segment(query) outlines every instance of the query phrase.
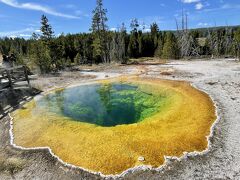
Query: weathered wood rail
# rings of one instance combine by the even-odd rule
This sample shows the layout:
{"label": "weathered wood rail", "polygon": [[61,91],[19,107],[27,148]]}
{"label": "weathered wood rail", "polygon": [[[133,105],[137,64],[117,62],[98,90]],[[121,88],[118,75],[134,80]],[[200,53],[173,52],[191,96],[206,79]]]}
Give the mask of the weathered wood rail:
{"label": "weathered wood rail", "polygon": [[0,68],[0,90],[7,88],[12,88],[23,87],[27,87],[31,88],[30,82],[27,69],[25,66],[16,66],[18,67],[8,68]]}
{"label": "weathered wood rail", "polygon": [[0,120],[6,116],[9,113],[21,107],[27,102],[31,100],[35,96],[42,92],[30,86],[30,78],[31,80],[36,78],[35,76],[29,75],[30,73],[26,67],[24,66],[16,66],[18,67],[8,68],[1,68],[0,66]]}

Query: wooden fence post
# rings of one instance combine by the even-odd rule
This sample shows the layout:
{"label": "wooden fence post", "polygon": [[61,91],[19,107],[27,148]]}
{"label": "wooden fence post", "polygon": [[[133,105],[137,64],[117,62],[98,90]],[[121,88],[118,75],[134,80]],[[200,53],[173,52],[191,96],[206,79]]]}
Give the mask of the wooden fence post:
{"label": "wooden fence post", "polygon": [[12,80],[10,70],[6,70],[7,76],[9,83],[9,85],[12,90],[13,87]]}
{"label": "wooden fence post", "polygon": [[26,66],[23,66],[24,70],[24,74],[29,87],[31,88],[30,81],[28,76],[28,72]]}

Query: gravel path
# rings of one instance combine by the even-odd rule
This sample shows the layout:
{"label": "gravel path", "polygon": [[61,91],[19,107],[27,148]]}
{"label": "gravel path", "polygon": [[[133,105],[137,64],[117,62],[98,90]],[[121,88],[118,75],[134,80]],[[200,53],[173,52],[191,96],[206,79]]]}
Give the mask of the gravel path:
{"label": "gravel path", "polygon": [[[218,108],[219,122],[213,127],[213,135],[210,139],[211,145],[208,152],[202,155],[188,156],[180,160],[168,159],[167,165],[160,169],[156,170],[151,170],[147,168],[144,170],[138,169],[125,174],[120,177],[122,179],[240,179],[240,63],[228,60],[220,60],[218,61],[173,61],[166,65],[146,65],[140,68],[143,77],[150,77],[170,79],[185,80],[192,82],[193,85],[206,92],[212,97]],[[49,154],[46,150],[36,151],[23,151],[13,148],[9,143],[9,118],[7,117],[0,120],[0,179],[77,179],[101,179],[101,175],[91,174],[80,169],[69,168],[64,166]],[[129,73],[129,69],[136,71],[135,67],[129,67],[127,70],[120,73],[121,74]],[[7,165],[12,164],[15,168],[13,172]],[[167,71],[168,76],[162,74]],[[4,165],[5,169],[1,167]]]}

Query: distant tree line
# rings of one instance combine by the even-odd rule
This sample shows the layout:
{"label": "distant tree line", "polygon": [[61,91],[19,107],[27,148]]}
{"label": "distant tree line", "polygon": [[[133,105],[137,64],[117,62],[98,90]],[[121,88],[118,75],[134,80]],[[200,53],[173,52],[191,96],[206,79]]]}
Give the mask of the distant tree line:
{"label": "distant tree line", "polygon": [[104,9],[102,0],[97,0],[96,8],[93,10],[92,25],[90,29],[91,33],[85,33],[61,35],[56,38],[52,27],[44,14],[41,19],[41,34],[34,33],[30,39],[16,38],[4,38],[0,39],[0,53],[6,55],[11,54],[15,54],[18,64],[24,63],[30,66],[36,66],[40,69],[41,73],[47,73],[60,70],[72,65],[107,63],[114,62],[123,63],[127,63],[130,58],[151,57],[155,57],[163,59],[175,59],[201,57],[221,57],[225,56],[232,57],[240,57],[240,27],[226,27],[189,30],[183,17],[182,29],[177,25],[177,31],[161,31],[156,23],[151,24],[150,31],[146,32],[145,27],[141,28],[140,24],[137,19],[133,19],[130,26],[131,31],[127,32],[125,25],[123,24],[115,31],[110,31],[107,25],[107,10]]}

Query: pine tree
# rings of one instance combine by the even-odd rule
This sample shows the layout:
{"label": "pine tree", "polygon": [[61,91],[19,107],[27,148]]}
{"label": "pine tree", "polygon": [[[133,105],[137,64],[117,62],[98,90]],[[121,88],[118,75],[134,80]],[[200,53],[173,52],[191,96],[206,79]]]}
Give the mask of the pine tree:
{"label": "pine tree", "polygon": [[131,20],[130,29],[131,27],[132,32],[137,32],[140,25],[139,24],[138,20],[135,18]]}
{"label": "pine tree", "polygon": [[151,33],[152,36],[156,36],[158,34],[159,30],[159,28],[156,22],[150,25]]}
{"label": "pine tree", "polygon": [[74,61],[75,65],[79,65],[81,63],[82,57],[80,53],[77,53],[77,54],[74,59]]}
{"label": "pine tree", "polygon": [[51,64],[52,70],[59,71],[57,70],[64,69],[65,64],[64,59],[64,52],[65,54],[63,42],[58,38],[59,39],[54,39],[49,42],[49,53],[51,60]]}
{"label": "pine tree", "polygon": [[168,59],[177,59],[179,56],[178,52],[177,43],[176,39],[173,33],[169,32],[167,32],[166,37],[166,38],[163,49],[162,54],[163,52],[162,56],[163,58]]}
{"label": "pine tree", "polygon": [[122,25],[118,30],[117,32],[112,33],[111,52],[110,50],[111,59],[116,60],[118,62],[125,64],[127,63],[126,53],[125,44],[125,40],[127,33],[126,34],[126,29],[124,24],[122,24]]}
{"label": "pine tree", "polygon": [[138,20],[135,18],[134,20],[133,18],[130,25],[131,31],[128,47],[128,53],[129,57],[138,58],[139,56],[139,41],[138,37],[139,37],[138,33],[138,29],[139,25]]}
{"label": "pine tree", "polygon": [[41,27],[40,29],[42,33],[41,38],[42,40],[46,41],[52,39],[54,36],[54,30],[53,32],[52,27],[49,23],[48,18],[44,15],[42,15],[41,20]]}
{"label": "pine tree", "polygon": [[34,32],[31,37],[32,40],[38,40],[39,39],[39,35]]}
{"label": "pine tree", "polygon": [[93,41],[92,48],[93,46],[93,56],[95,60],[95,63],[100,63],[103,59],[103,52],[102,47],[101,40],[102,39],[98,38],[95,37]]}
{"label": "pine tree", "polygon": [[137,38],[138,42],[138,56],[142,56],[143,54],[144,43],[143,40],[143,34],[141,30],[139,30],[138,33],[138,40]]}
{"label": "pine tree", "polygon": [[154,50],[156,50],[158,45],[158,36],[159,28],[157,24],[158,23],[153,23],[153,25],[152,23],[150,27],[151,31],[151,36],[154,43]]}
{"label": "pine tree", "polygon": [[132,32],[130,36],[130,38],[128,48],[128,53],[129,57],[138,58],[139,56],[139,50],[138,37],[138,33],[136,32]]}
{"label": "pine tree", "polygon": [[37,39],[39,39],[37,34],[33,33],[32,38],[34,42],[32,46],[32,53],[31,53],[35,63],[40,69],[41,73],[48,73],[55,69],[56,70],[61,69],[59,68],[63,66],[62,63],[62,55],[63,51],[62,49],[62,45],[58,42],[53,41],[54,35],[54,31],[53,33],[52,27],[49,23],[48,18],[44,15],[42,15],[41,20],[41,26],[40,30],[41,30],[40,40]]}
{"label": "pine tree", "polygon": [[128,59],[126,56],[126,43],[127,31],[124,23],[122,23],[122,25],[120,29],[119,43],[119,47],[120,55],[121,63],[126,64]]}
{"label": "pine tree", "polygon": [[162,56],[163,47],[164,43],[162,35],[162,33],[159,33],[159,36],[156,50],[155,51],[155,57],[161,58]]}
{"label": "pine tree", "polygon": [[150,33],[145,33],[143,34],[142,35],[142,49],[141,56],[144,57],[153,57],[154,55],[154,44]]}
{"label": "pine tree", "polygon": [[235,51],[236,53],[235,52],[236,55],[239,59],[240,61],[240,28],[238,28],[238,29],[234,34],[234,38],[236,46],[235,50],[236,49]]}
{"label": "pine tree", "polygon": [[96,7],[93,11],[92,26],[91,31],[93,32],[94,40],[93,49],[94,47],[94,57],[98,59],[99,59],[99,55],[104,63],[109,63],[110,61],[109,49],[108,42],[109,44],[108,28],[106,24],[106,23],[108,20],[106,15],[107,11],[108,10],[104,9],[102,0],[97,0],[96,3]]}
{"label": "pine tree", "polygon": [[48,73],[51,71],[51,59],[50,55],[49,50],[45,44],[44,45],[43,41],[34,41],[31,45],[30,57],[33,63],[39,67],[41,74]]}

